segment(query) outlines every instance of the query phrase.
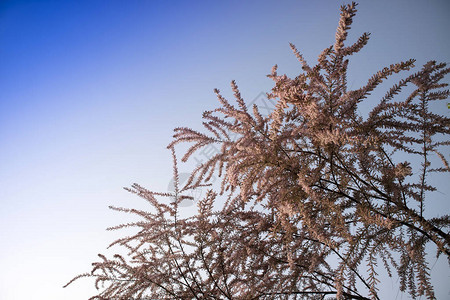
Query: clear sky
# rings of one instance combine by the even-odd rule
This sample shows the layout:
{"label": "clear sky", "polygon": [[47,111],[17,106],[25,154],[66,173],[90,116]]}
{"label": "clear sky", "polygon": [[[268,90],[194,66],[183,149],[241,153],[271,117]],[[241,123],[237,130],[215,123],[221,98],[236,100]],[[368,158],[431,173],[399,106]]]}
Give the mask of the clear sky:
{"label": "clear sky", "polygon": [[[335,1],[105,1],[15,1],[2,0],[0,6],[0,299],[84,299],[93,294],[92,280],[79,281],[65,290],[60,287],[74,276],[90,270],[90,264],[118,234],[104,231],[106,227],[127,221],[127,216],[107,210],[108,205],[139,206],[141,201],[121,188],[136,182],[156,191],[166,191],[171,177],[171,155],[165,148],[171,139],[172,129],[178,126],[200,128],[202,111],[218,105],[212,90],[217,87],[227,96],[231,95],[229,82],[236,79],[244,98],[250,101],[272,87],[272,81],[265,76],[274,64],[279,64],[279,72],[294,76],[301,70],[287,43],[293,42],[311,63],[322,50],[333,43],[340,5],[349,2]],[[389,64],[416,57],[419,66],[431,59],[450,63],[450,2],[443,0],[393,0],[361,1],[349,39],[353,41],[366,30],[372,33],[370,43],[349,63],[352,71],[349,83],[355,89],[375,72]],[[438,299],[447,298],[450,290],[448,266],[444,260],[434,266],[432,271],[442,275],[436,282]],[[408,298],[389,287],[395,286],[396,278],[387,280],[389,293],[399,299]],[[441,201],[434,207],[449,213],[448,201]],[[448,200],[449,187],[442,189],[443,199]],[[442,110],[449,115],[446,105],[442,102]]]}

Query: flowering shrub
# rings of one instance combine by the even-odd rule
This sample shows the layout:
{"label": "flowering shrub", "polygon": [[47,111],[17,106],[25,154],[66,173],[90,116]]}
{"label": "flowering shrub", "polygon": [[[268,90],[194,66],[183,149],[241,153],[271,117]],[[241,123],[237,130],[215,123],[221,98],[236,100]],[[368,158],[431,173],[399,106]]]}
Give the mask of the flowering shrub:
{"label": "flowering shrub", "polygon": [[[155,298],[160,299],[323,299],[328,296],[344,299],[378,299],[379,268],[384,268],[390,276],[399,276],[401,291],[406,291],[413,297],[424,295],[429,299],[435,298],[425,255],[425,245],[434,245],[438,254],[450,258],[449,215],[429,216],[424,206],[436,188],[427,180],[430,173],[444,173],[450,170],[442,150],[448,145],[449,119],[430,110],[429,102],[447,99],[449,92],[441,81],[450,70],[444,63],[428,62],[417,72],[405,77],[392,87],[364,118],[357,109],[378,85],[392,75],[414,67],[414,60],[407,60],[382,69],[367,80],[367,85],[352,91],[347,86],[348,57],[362,50],[370,38],[366,32],[351,46],[344,45],[356,10],[356,3],[342,6],[334,44],[320,54],[316,65],[310,66],[292,44],[291,46],[304,71],[294,78],[278,74],[276,65],[269,76],[276,83],[268,97],[276,102],[275,111],[264,117],[256,105],[249,110],[235,82],[231,84],[237,104],[230,103],[215,90],[221,107],[203,114],[205,133],[187,128],[176,128],[173,142],[167,147],[172,150],[174,166],[174,190],[169,193],[154,193],[135,183],[129,190],[146,200],[153,208],[154,212],[112,207],[116,210],[140,215],[141,221],[117,226],[113,229],[134,226],[139,229],[137,233],[113,242],[128,249],[128,256],[115,255],[112,259],[100,254],[101,261],[94,263],[92,271],[74,278],[94,277],[101,292],[91,299]],[[197,151],[212,144],[221,150],[195,168],[184,186],[179,186],[175,145],[186,142],[193,144],[180,160],[186,161]],[[215,175],[222,185],[217,190],[210,188],[198,204],[198,214],[188,218],[179,218],[179,204],[192,198],[190,191],[208,184]],[[218,197],[226,200],[219,210],[213,209]],[[414,87],[408,96],[397,97],[407,87]],[[170,204],[159,201],[156,197],[168,197],[173,200]]]}

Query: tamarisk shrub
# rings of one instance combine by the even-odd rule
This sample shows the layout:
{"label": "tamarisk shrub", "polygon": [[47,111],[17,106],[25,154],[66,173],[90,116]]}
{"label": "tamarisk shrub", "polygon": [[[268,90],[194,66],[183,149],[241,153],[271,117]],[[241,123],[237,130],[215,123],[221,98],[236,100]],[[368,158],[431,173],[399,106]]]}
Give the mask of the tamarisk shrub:
{"label": "tamarisk shrub", "polygon": [[[310,66],[292,43],[291,48],[301,64],[303,72],[294,78],[278,74],[276,65],[269,76],[275,84],[268,97],[276,101],[276,107],[270,115],[263,117],[255,104],[250,110],[240,94],[237,84],[233,81],[231,85],[237,104],[231,103],[215,90],[221,107],[203,114],[205,133],[183,127],[175,129],[174,140],[168,147],[173,153],[175,191],[170,193],[155,193],[135,184],[127,190],[145,199],[154,210],[150,211],[111,207],[116,210],[135,214],[141,217],[140,221],[111,228],[138,227],[137,233],[117,240],[111,245],[125,246],[128,256],[116,255],[110,259],[100,254],[101,261],[94,263],[92,271],[73,278],[94,277],[100,292],[91,299],[322,299],[328,297],[343,299],[379,299],[380,268],[384,268],[389,275],[399,277],[399,288],[414,298],[424,295],[429,299],[435,298],[425,251],[426,245],[433,245],[439,255],[450,258],[449,215],[431,215],[424,209],[436,189],[428,179],[431,173],[441,176],[450,170],[443,151],[448,144],[449,118],[432,112],[428,105],[433,101],[446,99],[449,94],[441,80],[449,71],[445,64],[430,61],[419,70],[394,84],[365,117],[360,114],[358,108],[380,84],[394,74],[414,68],[414,60],[408,60],[383,68],[367,80],[366,85],[354,90],[348,89],[347,80],[349,57],[362,49],[370,38],[366,32],[353,45],[345,46],[346,38],[356,11],[356,2],[342,7],[334,44],[320,54],[316,65]],[[198,150],[211,144],[219,145],[220,151],[195,169],[184,186],[179,186],[175,145],[185,142],[192,144],[181,160],[186,161]],[[198,214],[187,218],[180,218],[178,204],[192,197],[186,192],[208,184],[214,173],[221,179],[220,189],[211,188],[198,203]],[[225,203],[218,209],[213,208],[219,197]],[[156,198],[168,197],[172,200],[169,204]],[[408,87],[412,92],[405,96],[403,92]]]}

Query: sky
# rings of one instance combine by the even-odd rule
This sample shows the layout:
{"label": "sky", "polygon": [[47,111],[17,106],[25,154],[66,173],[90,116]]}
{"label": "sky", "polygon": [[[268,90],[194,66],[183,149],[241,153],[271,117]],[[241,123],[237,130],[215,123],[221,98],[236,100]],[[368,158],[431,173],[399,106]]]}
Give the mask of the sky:
{"label": "sky", "polygon": [[[142,207],[142,200],[122,190],[135,182],[156,191],[168,191],[172,172],[170,152],[166,149],[175,127],[184,126],[201,129],[201,112],[218,107],[213,89],[218,88],[231,100],[230,81],[234,79],[240,87],[243,98],[250,102],[274,86],[266,76],[276,63],[280,72],[293,77],[302,70],[288,46],[293,42],[309,62],[313,63],[321,51],[333,43],[341,5],[346,1],[260,1],[14,1],[2,0],[0,5],[0,299],[86,299],[95,293],[91,280],[80,280],[64,290],[63,285],[75,275],[90,271],[90,265],[120,233],[104,231],[107,227],[127,222],[127,216],[109,210],[108,205]],[[450,62],[450,3],[444,0],[387,0],[375,1],[361,0],[348,41],[353,42],[365,31],[372,33],[369,44],[350,61],[349,85],[353,88],[361,86],[375,72],[393,63],[415,58],[419,67],[429,60]],[[438,299],[448,298],[449,264],[441,260],[432,267]],[[449,212],[448,197],[450,189],[441,182],[440,198],[429,210]],[[408,299],[395,289],[395,278],[387,280],[386,294],[401,299]],[[384,94],[385,90],[375,92],[369,102]],[[441,112],[450,116],[445,103],[441,103]],[[179,167],[181,172],[190,170],[188,165]]]}

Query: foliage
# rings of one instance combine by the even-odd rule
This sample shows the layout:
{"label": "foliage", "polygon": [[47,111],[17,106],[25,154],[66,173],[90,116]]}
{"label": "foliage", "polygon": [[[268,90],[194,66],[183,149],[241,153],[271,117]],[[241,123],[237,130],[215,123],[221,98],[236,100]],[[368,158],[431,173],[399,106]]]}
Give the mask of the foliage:
{"label": "foliage", "polygon": [[[304,71],[295,78],[279,75],[275,66],[269,76],[276,83],[268,97],[276,100],[276,107],[269,116],[263,118],[256,105],[249,111],[234,80],[231,85],[238,105],[233,105],[216,90],[221,107],[203,114],[205,133],[186,128],[175,128],[174,140],[168,147],[173,152],[175,192],[163,194],[152,192],[136,184],[127,190],[145,199],[155,210],[151,212],[121,208],[112,209],[139,215],[142,221],[121,225],[112,229],[134,226],[140,230],[134,235],[113,242],[129,250],[128,258],[117,255],[110,259],[100,255],[102,261],[94,263],[92,272],[75,277],[95,277],[97,286],[105,284],[96,299],[156,298],[161,299],[322,299],[329,296],[341,299],[378,299],[379,269],[384,268],[390,276],[399,276],[401,291],[406,291],[414,298],[423,294],[429,299],[435,299],[424,248],[429,244],[436,246],[437,254],[450,258],[449,216],[428,216],[425,209],[435,187],[427,180],[432,173],[439,175],[450,170],[442,150],[448,145],[449,119],[430,110],[429,105],[432,101],[446,99],[449,94],[441,80],[450,70],[444,63],[427,62],[420,71],[406,77],[393,86],[365,118],[359,114],[358,108],[377,86],[394,74],[411,69],[415,60],[409,60],[384,68],[368,79],[367,84],[356,90],[348,89],[347,81],[348,57],[360,51],[368,42],[369,34],[365,33],[351,47],[344,44],[356,10],[356,3],[342,7],[334,44],[321,53],[315,66],[310,67],[295,47],[291,46]],[[194,169],[185,187],[179,187],[177,162],[174,147],[183,142],[193,143],[181,160],[186,161],[198,150],[211,144],[220,144],[220,152]],[[198,204],[198,215],[180,219],[178,205],[190,197],[189,191],[208,184],[214,173],[221,177],[221,189],[209,189],[206,195]],[[227,200],[219,210],[213,210],[219,196]],[[159,196],[172,198],[170,205],[158,200]],[[412,92],[406,97],[399,92],[412,87]]]}

